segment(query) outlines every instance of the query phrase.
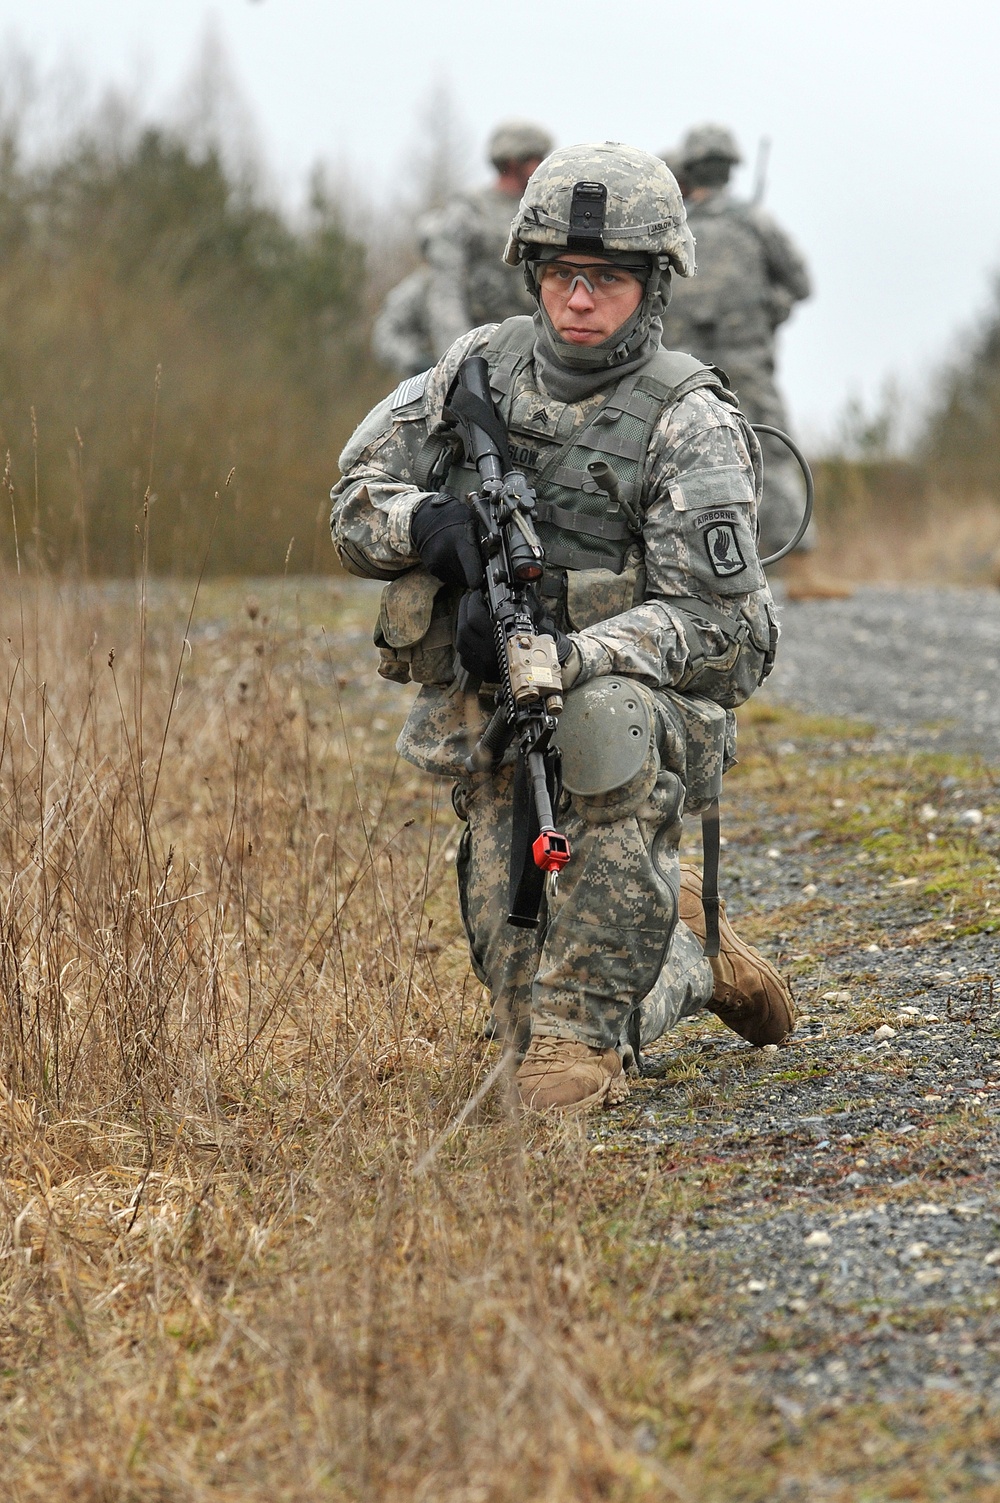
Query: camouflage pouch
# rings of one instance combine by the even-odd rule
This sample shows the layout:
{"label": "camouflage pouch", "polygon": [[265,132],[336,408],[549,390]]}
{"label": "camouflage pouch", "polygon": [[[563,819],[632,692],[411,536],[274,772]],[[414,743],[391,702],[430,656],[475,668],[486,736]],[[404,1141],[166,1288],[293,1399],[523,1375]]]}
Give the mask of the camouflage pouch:
{"label": "camouflage pouch", "polygon": [[[692,650],[688,670],[677,687],[684,693],[704,697],[729,710],[741,705],[756,691],[773,667],[778,629],[772,606],[768,603],[755,622],[744,613],[731,617],[704,602],[685,597],[681,600],[670,600],[670,606],[682,611],[688,623]],[[722,652],[715,651],[716,635],[712,627],[720,629],[726,638]]]}
{"label": "camouflage pouch", "polygon": [[418,568],[397,577],[384,588],[374,640],[380,654],[379,675],[396,682],[447,685],[454,679],[454,605],[452,592],[424,569]]}
{"label": "camouflage pouch", "polygon": [[568,570],[566,574],[566,604],[570,630],[580,631],[627,611],[642,598],[638,567],[627,567],[619,573],[606,569]]}
{"label": "camouflage pouch", "polygon": [[709,806],[720,797],[723,775],[735,761],[736,721],[732,712],[709,699],[668,689],[656,691],[658,718],[658,740],[662,764],[682,778],[686,789],[684,804],[686,813]]}

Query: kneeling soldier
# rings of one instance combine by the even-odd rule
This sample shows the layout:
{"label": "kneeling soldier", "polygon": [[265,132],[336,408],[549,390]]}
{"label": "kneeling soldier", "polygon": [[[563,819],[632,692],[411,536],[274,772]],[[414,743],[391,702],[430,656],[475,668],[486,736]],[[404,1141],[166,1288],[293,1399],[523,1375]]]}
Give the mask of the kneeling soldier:
{"label": "kneeling soldier", "polygon": [[[610,142],[557,150],[534,171],[512,225],[505,260],[521,266],[537,312],[472,331],[455,342],[430,372],[405,382],[362,423],[341,457],[342,479],[333,492],[332,536],[347,570],[387,581],[377,634],[384,675],[423,684],[398,742],[401,755],[428,772],[456,779],[454,804],[467,823],[458,858],[459,889],[473,965],[491,991],[495,1018],[524,1049],[516,1084],[526,1106],[573,1111],[620,1100],[627,1091],[621,1057],[705,1006],[753,1044],[780,1042],[795,1019],[788,989],[770,963],[741,941],[721,914],[721,952],[708,960],[700,873],[678,861],[682,813],[713,807],[734,749],[734,710],[770,670],[778,631],[756,544],[761,468],[758,442],[715,369],[660,347],[660,316],[669,297],[671,274],[692,275],[695,251],[677,184],[662,160]],[[536,524],[546,561],[538,589],[538,623],[554,638],[566,697],[556,736],[562,764],[561,823],[573,858],[548,888],[536,930],[506,922],[513,774],[510,756],[494,771],[467,772],[465,762],[491,715],[498,658],[482,594],[477,530],[468,501],[480,478],[456,453],[444,412],[456,373],[469,356],[483,356],[514,461],[537,494]]]}

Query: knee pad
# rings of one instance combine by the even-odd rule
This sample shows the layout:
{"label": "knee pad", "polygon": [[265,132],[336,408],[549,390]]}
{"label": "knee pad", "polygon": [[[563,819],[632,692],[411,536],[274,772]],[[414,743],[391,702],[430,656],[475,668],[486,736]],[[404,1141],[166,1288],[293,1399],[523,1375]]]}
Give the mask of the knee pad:
{"label": "knee pad", "polygon": [[660,766],[650,692],[634,681],[617,675],[594,679],[569,692],[553,740],[561,755],[563,788],[573,796],[574,807],[590,823],[608,823],[638,810],[655,787]]}

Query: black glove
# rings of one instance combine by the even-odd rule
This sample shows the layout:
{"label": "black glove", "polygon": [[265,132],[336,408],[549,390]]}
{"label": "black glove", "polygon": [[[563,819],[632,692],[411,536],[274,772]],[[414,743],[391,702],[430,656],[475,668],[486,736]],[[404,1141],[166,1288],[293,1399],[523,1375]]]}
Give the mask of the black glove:
{"label": "black glove", "polygon": [[573,640],[556,626],[551,617],[546,614],[539,614],[534,617],[537,632],[552,636],[556,643],[556,656],[561,667],[565,664],[574,646]]}
{"label": "black glove", "polygon": [[[467,592],[460,601],[456,639],[456,646],[460,660],[469,673],[484,682],[494,683],[500,680],[500,671],[496,652],[495,637],[487,603],[480,590]],[[557,628],[550,617],[539,612],[534,612],[536,632],[549,635],[555,640],[557,660],[561,666],[565,664],[574,646],[572,639]]]}
{"label": "black glove", "polygon": [[410,519],[410,535],[412,544],[426,569],[443,582],[471,590],[476,589],[482,581],[483,574],[473,514],[468,505],[445,491],[421,500]]}
{"label": "black glove", "polygon": [[486,601],[480,590],[472,590],[465,594],[460,601],[456,637],[456,647],[460,661],[469,674],[483,682],[496,683],[501,679],[493,627]]}

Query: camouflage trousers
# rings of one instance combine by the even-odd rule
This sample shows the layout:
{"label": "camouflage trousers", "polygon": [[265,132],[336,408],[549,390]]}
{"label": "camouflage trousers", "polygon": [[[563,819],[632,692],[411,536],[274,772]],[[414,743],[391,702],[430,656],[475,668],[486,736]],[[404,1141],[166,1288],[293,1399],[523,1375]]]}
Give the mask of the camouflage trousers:
{"label": "camouflage trousers", "polygon": [[468,816],[458,858],[459,894],[474,967],[491,992],[495,1016],[524,1044],[529,1032],[580,1041],[601,1049],[617,1046],[637,1008],[641,1043],[648,1043],[684,1015],[698,1011],[711,999],[714,982],[699,942],[678,919],[680,812],[677,799],[678,779],[668,772],[651,788],[640,788],[630,809],[628,797],[616,799],[612,818],[605,800],[566,796],[557,821],[570,842],[573,857],[554,885],[550,879],[536,931],[507,924],[513,769],[506,765],[497,772],[461,779],[455,804]]}
{"label": "camouflage trousers", "polygon": [[[798,463],[785,444],[763,435],[760,439],[764,462],[764,482],[760,518],[759,554],[764,558],[779,550],[794,534],[802,518],[805,495],[804,481]],[[784,403],[775,382],[773,354],[764,349],[728,350],[718,358],[742,409],[752,424],[766,424],[788,432],[788,418]],[[807,552],[816,546],[815,526],[812,522],[797,549]]]}

